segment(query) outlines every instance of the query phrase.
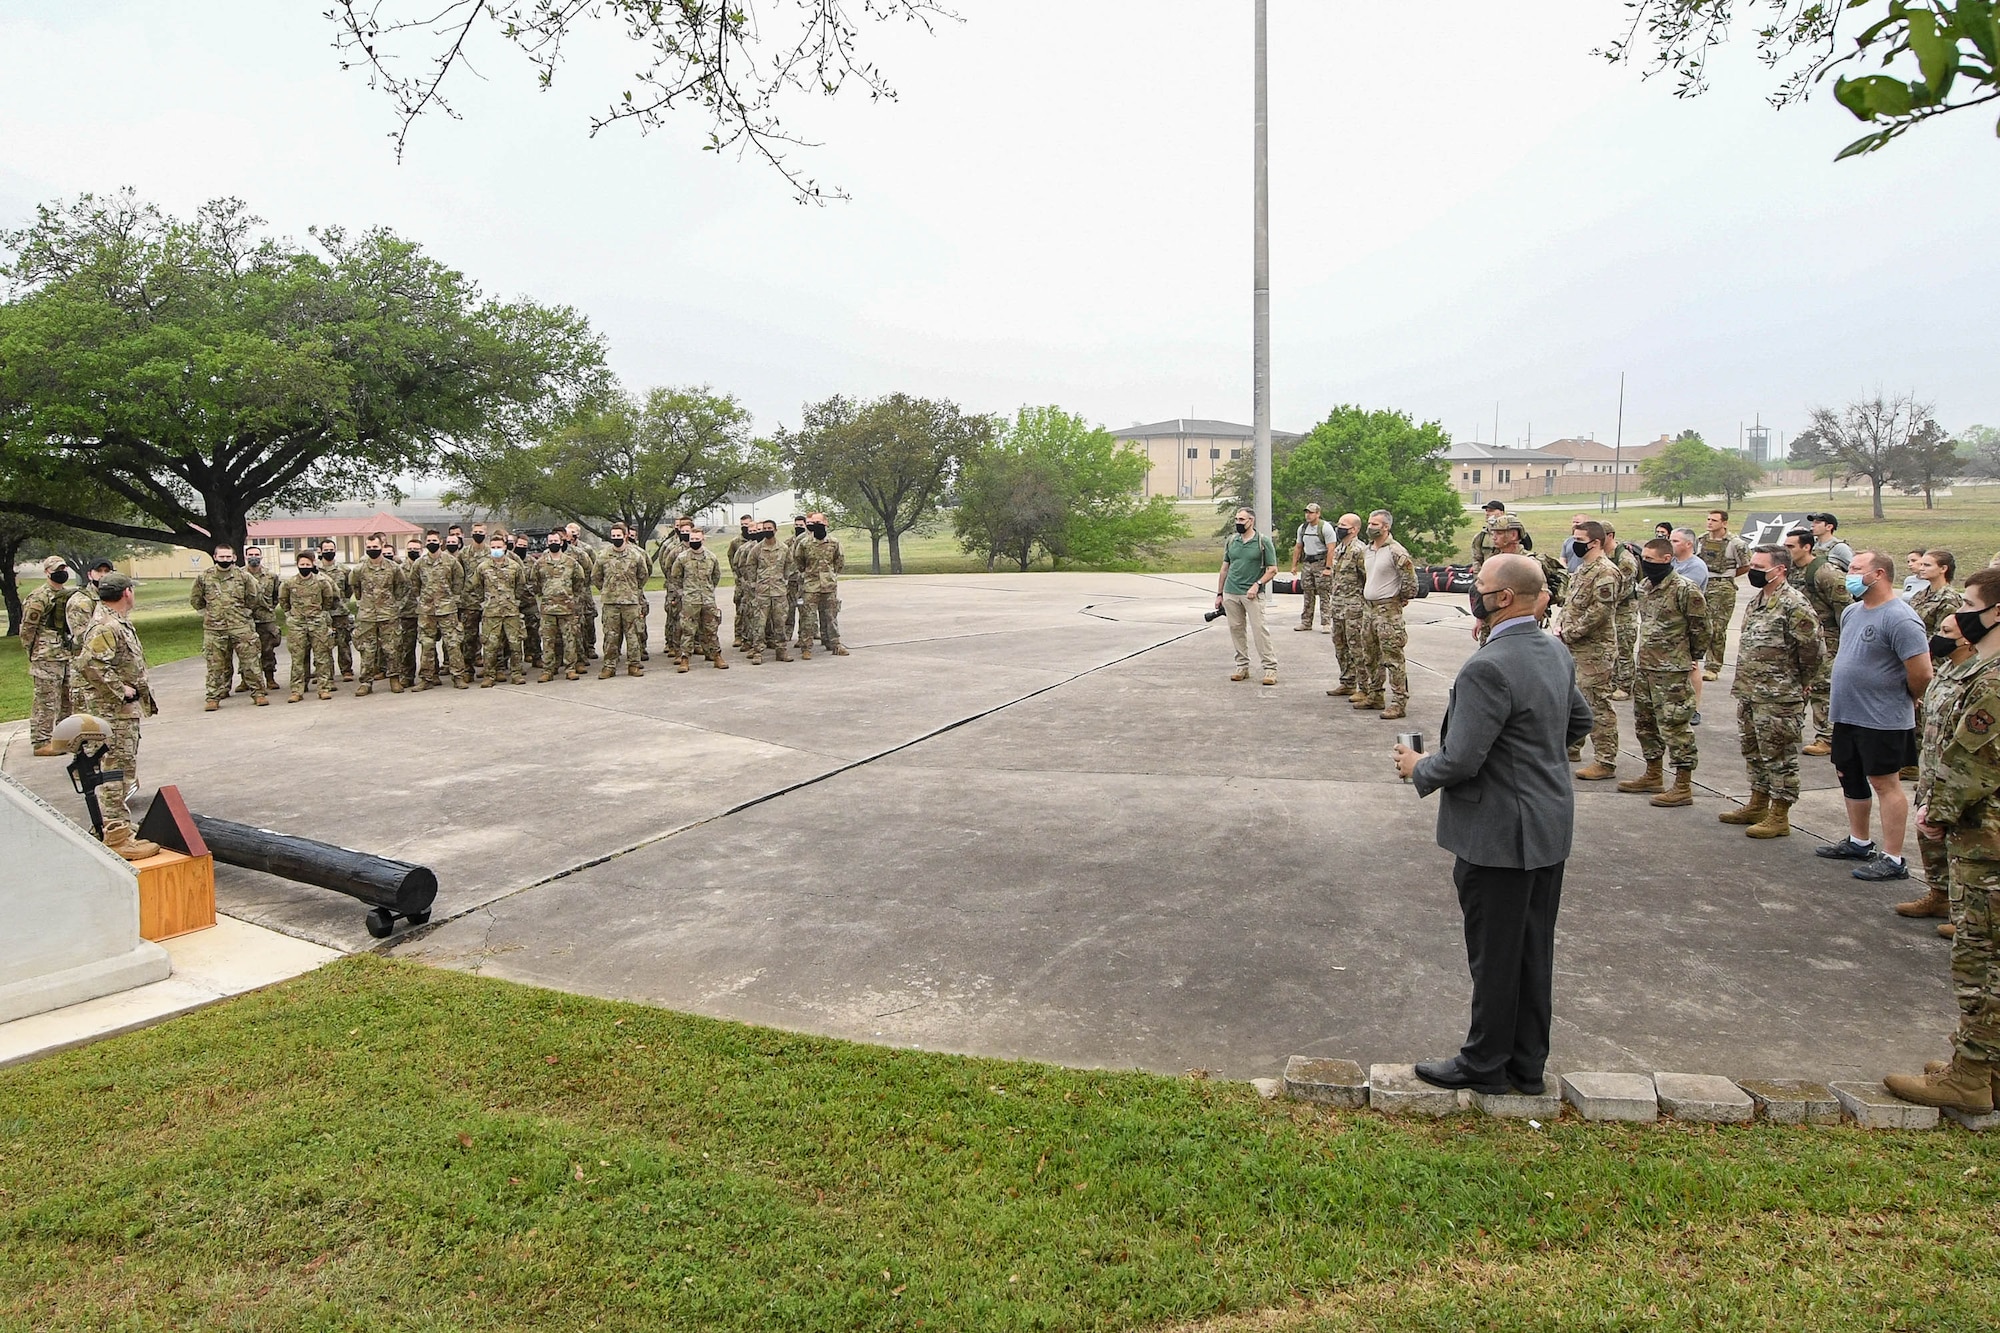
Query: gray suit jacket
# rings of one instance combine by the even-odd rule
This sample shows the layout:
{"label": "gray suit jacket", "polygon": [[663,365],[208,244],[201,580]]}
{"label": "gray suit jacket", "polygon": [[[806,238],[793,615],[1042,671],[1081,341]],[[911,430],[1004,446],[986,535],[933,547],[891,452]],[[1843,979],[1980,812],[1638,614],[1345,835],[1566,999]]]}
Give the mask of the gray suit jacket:
{"label": "gray suit jacket", "polygon": [[1590,734],[1592,714],[1576,683],[1574,663],[1565,646],[1536,628],[1498,634],[1463,664],[1453,684],[1437,751],[1420,761],[1411,777],[1420,796],[1442,791],[1436,835],[1439,846],[1477,865],[1532,869],[1560,864],[1571,854],[1575,799],[1566,749]]}

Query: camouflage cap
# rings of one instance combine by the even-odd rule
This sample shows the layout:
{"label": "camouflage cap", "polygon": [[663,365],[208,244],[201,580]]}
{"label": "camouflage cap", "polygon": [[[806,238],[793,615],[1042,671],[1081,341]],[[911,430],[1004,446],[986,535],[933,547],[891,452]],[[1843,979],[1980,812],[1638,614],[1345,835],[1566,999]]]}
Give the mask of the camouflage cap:
{"label": "camouflage cap", "polygon": [[100,600],[109,602],[118,599],[135,586],[133,580],[124,574],[114,571],[103,575],[98,584],[98,593]]}
{"label": "camouflage cap", "polygon": [[41,563],[41,569],[45,575],[52,574],[58,570],[66,567],[67,563],[60,555],[52,555],[45,558]]}
{"label": "camouflage cap", "polygon": [[1526,529],[1517,516],[1506,514],[1493,524],[1492,531],[1497,532],[1511,530],[1525,533]]}

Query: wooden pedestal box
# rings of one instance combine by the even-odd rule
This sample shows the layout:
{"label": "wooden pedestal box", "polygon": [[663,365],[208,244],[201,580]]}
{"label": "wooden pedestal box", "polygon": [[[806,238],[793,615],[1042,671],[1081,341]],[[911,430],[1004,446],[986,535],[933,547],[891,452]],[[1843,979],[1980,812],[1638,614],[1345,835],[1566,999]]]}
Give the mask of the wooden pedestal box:
{"label": "wooden pedestal box", "polygon": [[165,849],[154,856],[133,864],[138,880],[141,937],[156,942],[216,925],[213,857],[207,853],[193,857]]}

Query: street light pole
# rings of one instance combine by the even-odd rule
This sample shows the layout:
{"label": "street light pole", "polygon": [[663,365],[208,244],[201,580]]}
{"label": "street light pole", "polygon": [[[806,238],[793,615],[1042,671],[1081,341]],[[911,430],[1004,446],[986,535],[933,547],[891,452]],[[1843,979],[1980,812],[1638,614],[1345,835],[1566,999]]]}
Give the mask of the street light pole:
{"label": "street light pole", "polygon": [[1268,203],[1267,0],[1255,0],[1254,67],[1254,193],[1253,282],[1254,510],[1259,531],[1272,533],[1272,473]]}
{"label": "street light pole", "polygon": [[1622,468],[1622,414],[1625,389],[1625,372],[1621,371],[1614,453],[1614,485],[1612,497],[1612,508],[1615,513],[1619,507],[1619,497]]}

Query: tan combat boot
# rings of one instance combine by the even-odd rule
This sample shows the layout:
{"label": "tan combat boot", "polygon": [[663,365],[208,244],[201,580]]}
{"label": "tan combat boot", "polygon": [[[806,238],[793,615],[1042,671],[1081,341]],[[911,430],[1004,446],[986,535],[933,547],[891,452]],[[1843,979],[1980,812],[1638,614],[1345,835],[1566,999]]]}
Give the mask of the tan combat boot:
{"label": "tan combat boot", "polygon": [[793,660],[785,646],[781,644],[776,648],[776,661],[783,663],[789,663]]}
{"label": "tan combat boot", "polygon": [[811,660],[812,655],[810,646],[802,646],[800,656],[801,661]]}
{"label": "tan combat boot", "polygon": [[1935,886],[1930,886],[1922,898],[1897,904],[1894,909],[1898,915],[1910,918],[1949,918],[1949,899],[1947,894]]}
{"label": "tan combat boot", "polygon": [[1664,788],[1662,759],[1648,759],[1645,773],[1641,776],[1621,781],[1616,785],[1616,791],[1629,793],[1662,792]]}
{"label": "tan combat boot", "polygon": [[293,690],[288,694],[287,703],[295,703],[303,700],[303,692],[298,690]]}
{"label": "tan combat boot", "polygon": [[1712,668],[1704,668],[1702,674],[1703,681],[1716,681],[1719,677],[1719,671]]}
{"label": "tan combat boot", "polygon": [[1378,695],[1356,692],[1351,698],[1351,707],[1357,711],[1379,710],[1384,706],[1385,700]]}
{"label": "tan combat boot", "polygon": [[204,711],[217,711],[220,707],[219,700],[209,699],[204,702]]}
{"label": "tan combat boot", "polygon": [[612,679],[616,674],[616,669],[607,665],[599,671],[599,679]]}
{"label": "tan combat boot", "polygon": [[729,665],[723,658],[722,653],[718,652],[711,658],[713,666],[717,669],[729,669]]}
{"label": "tan combat boot", "polygon": [[510,683],[516,685],[525,685],[527,681],[526,673],[516,673],[510,677]]}
{"label": "tan combat boot", "polygon": [[749,654],[747,661],[751,665],[763,665],[763,659],[761,651],[754,651]]}
{"label": "tan combat boot", "polygon": [[254,706],[268,706],[269,702],[268,696],[261,692],[253,694],[252,702]]}
{"label": "tan combat boot", "polygon": [[453,688],[462,690],[470,688],[470,684],[466,678],[462,676],[457,676],[453,678]]}
{"label": "tan combat boot", "polygon": [[565,679],[569,681],[575,681],[580,679],[580,673],[576,668],[572,668],[565,671]]}
{"label": "tan combat boot", "polygon": [[354,697],[364,697],[372,694],[372,684],[368,682],[363,682],[357,686]]}
{"label": "tan combat boot", "polygon": [[545,670],[539,675],[537,683],[549,683],[554,679],[554,675],[552,671]]}
{"label": "tan combat boot", "polygon": [[1887,1075],[1883,1080],[1889,1091],[1906,1101],[1922,1105],[1954,1109],[1973,1114],[1988,1114],[1994,1110],[1993,1067],[1983,1062],[1971,1061],[1961,1054],[1955,1056],[1946,1069],[1938,1073],[1912,1076],[1896,1074]]}
{"label": "tan combat boot", "polygon": [[399,694],[404,692],[407,688],[399,678],[391,678],[390,683],[390,687],[392,694]]}
{"label": "tan combat boot", "polygon": [[1575,771],[1574,776],[1580,781],[1597,781],[1610,779],[1616,775],[1616,763],[1607,763],[1601,759],[1593,759],[1591,763]]}
{"label": "tan combat boot", "polygon": [[491,673],[481,678],[479,685],[481,689],[494,687],[501,681]]}
{"label": "tan combat boot", "polygon": [[687,673],[690,669],[689,659],[684,655],[676,659],[676,670],[680,673]]}
{"label": "tan combat boot", "polygon": [[844,657],[850,655],[849,651],[842,646],[836,644],[831,648],[832,655]]}
{"label": "tan combat boot", "polygon": [[1383,720],[1399,720],[1407,718],[1406,699],[1399,698],[1384,708],[1380,715]]}
{"label": "tan combat boot", "polygon": [[1346,684],[1342,684],[1325,692],[1331,697],[1347,697],[1354,694],[1353,686]]}
{"label": "tan combat boot", "polygon": [[643,667],[637,664],[628,664],[626,668],[626,675],[633,677],[641,677],[645,674]]}
{"label": "tan combat boot", "polygon": [[1800,750],[1803,755],[1818,757],[1830,756],[1831,748],[1831,743],[1829,738],[1822,736]]}
{"label": "tan combat boot", "polygon": [[1766,839],[1789,836],[1792,831],[1788,816],[1792,803],[1784,800],[1772,800],[1762,820],[1746,829],[1746,836],[1758,839]]}
{"label": "tan combat boot", "polygon": [[1661,807],[1680,807],[1691,806],[1693,802],[1691,783],[1693,770],[1689,768],[1677,768],[1674,786],[1651,797],[1650,804]]}
{"label": "tan combat boot", "polygon": [[1770,804],[1769,793],[1753,789],[1747,802],[1736,809],[1723,812],[1718,815],[1718,820],[1725,824],[1749,826],[1761,821]]}
{"label": "tan combat boot", "polygon": [[34,757],[60,757],[64,752],[51,741],[46,741],[34,747],[32,752]]}
{"label": "tan combat boot", "polygon": [[1955,923],[1946,922],[1938,925],[1936,929],[1939,936],[1945,939],[1950,940],[1955,938]]}
{"label": "tan combat boot", "polygon": [[[1952,1066],[1952,1059],[1928,1061],[1924,1067],[1924,1074],[1929,1075],[1936,1075],[1948,1073]],[[2000,1107],[2000,1066],[1988,1066],[1991,1070],[1991,1081],[1996,1107]]]}
{"label": "tan combat boot", "polygon": [[158,844],[138,838],[129,824],[122,822],[107,823],[104,834],[104,842],[109,849],[128,861],[138,861],[147,859],[158,854],[161,850]]}
{"label": "tan combat boot", "polygon": [[334,692],[330,689],[322,689],[317,692],[317,698],[322,701],[329,700],[334,697]]}
{"label": "tan combat boot", "polygon": [[247,679],[245,680],[239,680],[234,689],[233,693],[245,693],[250,692],[251,686]]}

